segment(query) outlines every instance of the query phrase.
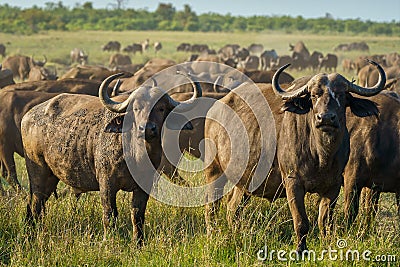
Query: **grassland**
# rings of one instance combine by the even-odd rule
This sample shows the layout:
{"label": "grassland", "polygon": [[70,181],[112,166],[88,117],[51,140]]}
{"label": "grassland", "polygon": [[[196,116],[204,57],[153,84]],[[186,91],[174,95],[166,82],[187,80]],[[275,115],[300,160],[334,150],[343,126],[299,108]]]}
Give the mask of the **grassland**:
{"label": "grassland", "polygon": [[[104,242],[100,200],[97,192],[85,194],[78,202],[61,184],[59,190],[61,197],[57,200],[52,196],[46,204],[46,215],[34,230],[24,223],[27,193],[15,194],[8,186],[4,185],[8,192],[7,196],[0,197],[0,265],[25,266],[264,266],[399,266],[400,256],[399,220],[396,216],[395,197],[391,194],[383,194],[380,203],[380,210],[375,220],[368,226],[364,220],[365,216],[361,215],[351,229],[344,229],[343,198],[339,199],[334,218],[335,229],[327,239],[320,240],[316,219],[318,211],[316,204],[316,196],[310,195],[307,200],[308,212],[311,223],[311,229],[308,239],[308,247],[319,253],[330,248],[337,249],[337,239],[346,239],[347,245],[343,250],[371,250],[371,259],[378,255],[396,255],[398,262],[356,261],[337,260],[331,262],[328,257],[321,261],[277,261],[276,253],[273,261],[258,261],[257,252],[267,246],[269,250],[284,250],[288,252],[293,249],[294,234],[290,213],[285,199],[280,199],[273,203],[257,198],[252,198],[240,221],[240,228],[235,231],[229,230],[225,218],[225,207],[220,212],[219,230],[210,237],[206,236],[204,217],[204,208],[178,208],[169,206],[150,199],[146,214],[145,235],[145,246],[139,250],[131,243],[130,200],[130,193],[119,192],[117,203],[120,215],[117,224],[117,230]],[[69,51],[74,47],[84,48],[89,55],[91,64],[107,65],[108,59],[111,53],[101,51],[101,45],[110,40],[119,40],[123,46],[149,38],[151,42],[161,41],[164,47],[158,56],[182,61],[189,55],[175,52],[175,46],[181,42],[206,43],[216,49],[227,43],[236,43],[246,46],[251,43],[262,43],[268,49],[275,48],[278,54],[289,54],[288,43],[303,40],[311,51],[318,50],[324,53],[331,52],[338,43],[366,40],[369,45],[371,54],[400,51],[400,37],[332,36],[284,34],[278,33],[202,33],[168,32],[49,32],[30,36],[0,34],[0,42],[10,43],[7,47],[8,54],[19,54],[34,55],[39,58],[44,54],[48,57],[49,63],[55,65],[60,73],[66,70],[69,63]],[[18,178],[28,190],[27,174],[22,158],[16,156],[18,168]],[[155,55],[150,50],[147,54],[132,56],[134,63],[140,63]],[[339,54],[340,58],[355,58],[359,53]],[[201,173],[191,179],[202,180]],[[292,73],[296,78],[306,72]],[[347,73],[348,78],[355,74]]]}

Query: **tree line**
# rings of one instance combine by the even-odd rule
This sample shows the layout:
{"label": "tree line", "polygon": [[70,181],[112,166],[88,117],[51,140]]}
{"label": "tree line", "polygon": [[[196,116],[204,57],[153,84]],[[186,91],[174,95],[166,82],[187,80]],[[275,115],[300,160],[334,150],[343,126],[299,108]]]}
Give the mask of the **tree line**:
{"label": "tree line", "polygon": [[86,2],[82,4],[77,4],[72,8],[64,6],[60,0],[59,2],[47,2],[43,8],[35,6],[23,9],[5,4],[0,6],[0,32],[8,33],[29,34],[50,30],[70,31],[83,30],[110,30],[114,31],[133,30],[191,31],[214,32],[249,31],[260,32],[266,30],[292,32],[325,33],[336,34],[366,34],[377,35],[400,36],[400,21],[383,22],[363,21],[359,19],[333,19],[328,13],[325,17],[306,19],[301,16],[294,17],[288,16],[250,16],[250,17],[226,15],[215,13],[196,14],[189,5],[184,5],[183,10],[178,10],[170,3],[159,3],[158,8],[153,12],[143,9],[123,9],[119,8],[107,9],[94,9],[92,2]]}

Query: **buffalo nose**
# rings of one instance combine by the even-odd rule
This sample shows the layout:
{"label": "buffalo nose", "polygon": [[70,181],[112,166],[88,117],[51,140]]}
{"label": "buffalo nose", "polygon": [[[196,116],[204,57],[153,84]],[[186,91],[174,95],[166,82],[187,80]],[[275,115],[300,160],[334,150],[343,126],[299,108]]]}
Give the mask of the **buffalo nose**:
{"label": "buffalo nose", "polygon": [[331,123],[335,121],[336,119],[336,114],[330,113],[324,113],[322,114],[320,113],[316,115],[316,118],[319,123]]}
{"label": "buffalo nose", "polygon": [[143,125],[139,125],[138,130],[139,128],[139,131],[144,133],[145,132],[147,131],[151,132],[155,132],[156,130],[156,126],[155,124],[151,122],[147,122],[147,123]]}

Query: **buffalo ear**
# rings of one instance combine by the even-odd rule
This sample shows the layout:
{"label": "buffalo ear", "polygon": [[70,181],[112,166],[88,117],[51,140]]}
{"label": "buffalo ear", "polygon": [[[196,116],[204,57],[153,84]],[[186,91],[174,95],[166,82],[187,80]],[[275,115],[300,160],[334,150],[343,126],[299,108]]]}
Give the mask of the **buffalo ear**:
{"label": "buffalo ear", "polygon": [[293,99],[287,100],[284,101],[281,108],[281,111],[286,111],[298,114],[305,114],[309,112],[312,106],[312,102],[308,93],[306,96],[301,97],[297,97]]}
{"label": "buffalo ear", "polygon": [[166,127],[170,130],[193,130],[193,126],[191,122],[184,116],[180,114],[173,112],[171,112],[168,117],[166,121]]}
{"label": "buffalo ear", "polygon": [[123,124],[125,115],[121,115],[112,119],[106,126],[104,130],[104,132],[111,133],[122,133],[128,131],[133,126],[123,128]]}
{"label": "buffalo ear", "polygon": [[354,97],[350,94],[348,94],[350,93],[346,94],[347,102],[347,106],[349,106],[351,110],[352,113],[359,117],[376,116],[376,118],[379,114],[379,110],[376,103],[367,99],[365,99]]}

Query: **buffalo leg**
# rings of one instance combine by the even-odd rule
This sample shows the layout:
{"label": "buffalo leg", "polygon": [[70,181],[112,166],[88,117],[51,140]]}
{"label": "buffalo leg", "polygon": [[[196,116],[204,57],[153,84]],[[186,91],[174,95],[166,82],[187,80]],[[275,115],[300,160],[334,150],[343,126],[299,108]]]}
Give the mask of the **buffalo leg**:
{"label": "buffalo leg", "polygon": [[59,179],[53,175],[50,169],[42,167],[32,162],[28,159],[26,159],[26,163],[28,171],[29,180],[30,186],[30,193],[29,200],[27,208],[27,214],[26,218],[28,222],[32,223],[37,220],[40,215],[45,213],[45,203],[47,200],[56,189],[59,181]]}
{"label": "buffalo leg", "polygon": [[359,211],[359,204],[361,191],[360,187],[356,185],[354,179],[346,178],[344,180],[344,209],[345,217],[347,221],[347,225],[349,228],[354,221]]}
{"label": "buffalo leg", "polygon": [[[210,235],[213,231],[217,223],[216,218],[220,205],[221,198],[223,195],[224,186],[226,185],[227,181],[226,177],[218,172],[219,173],[213,173],[212,177],[206,176],[211,173],[205,174],[208,186],[207,187],[206,197],[205,216],[207,230],[207,234]],[[207,168],[205,172],[207,173]]]}
{"label": "buffalo leg", "polygon": [[234,187],[228,200],[227,205],[227,221],[231,228],[235,227],[235,223],[240,217],[240,216],[250,197],[251,196],[246,195],[244,190],[238,187]]}
{"label": "buffalo leg", "polygon": [[143,227],[145,219],[145,212],[147,204],[149,197],[149,195],[139,187],[138,187],[133,191],[132,202],[131,217],[133,229],[133,240],[137,241],[138,246],[141,246],[143,244],[144,234]]}
{"label": "buffalo leg", "polygon": [[118,213],[116,205],[116,192],[110,188],[109,184],[106,185],[109,185],[105,188],[106,187],[100,187],[100,193],[101,201],[103,209],[103,216],[102,221],[103,219],[104,235],[104,239],[106,239],[110,225],[115,227],[118,214]]}
{"label": "buffalo leg", "polygon": [[339,184],[336,188],[331,190],[328,194],[321,195],[321,197],[319,207],[318,225],[320,230],[320,233],[321,237],[325,237],[327,234],[327,229],[332,227],[332,219],[334,207],[335,207],[340,190],[341,185]]}
{"label": "buffalo leg", "polygon": [[11,186],[17,191],[21,191],[22,188],[20,184],[17,179],[17,175],[13,153],[6,153],[4,157],[4,161],[3,163],[5,167],[7,175],[4,177]]}
{"label": "buffalo leg", "polygon": [[297,238],[297,252],[300,253],[307,250],[306,239],[309,229],[309,223],[305,208],[304,199],[306,193],[304,187],[295,179],[297,178],[289,177],[285,179],[285,187],[290,210],[293,220],[294,228]]}
{"label": "buffalo leg", "polygon": [[396,197],[397,211],[398,216],[400,216],[400,192],[396,192]]}

